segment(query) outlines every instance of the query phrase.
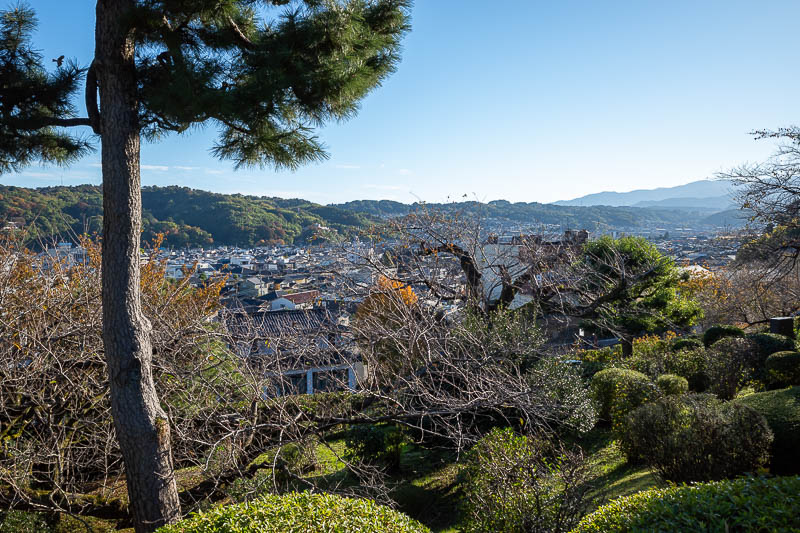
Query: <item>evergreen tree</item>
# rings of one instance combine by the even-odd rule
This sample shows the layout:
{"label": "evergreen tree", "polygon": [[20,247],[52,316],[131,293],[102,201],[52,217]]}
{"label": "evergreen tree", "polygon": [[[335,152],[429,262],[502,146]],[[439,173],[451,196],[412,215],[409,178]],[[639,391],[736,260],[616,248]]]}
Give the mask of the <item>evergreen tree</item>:
{"label": "evergreen tree", "polygon": [[[61,57],[55,59],[54,72],[47,72],[44,60],[30,44],[36,21],[34,11],[23,5],[3,12],[0,28],[0,171],[17,170],[36,160],[66,165],[91,149],[91,134],[70,132],[66,128],[86,126],[100,139],[103,182],[103,237],[102,266],[103,336],[115,426],[125,464],[130,504],[136,531],[150,531],[181,516],[170,448],[170,428],[152,383],[150,325],[141,310],[139,254],[141,220],[140,141],[210,122],[220,129],[213,153],[240,166],[261,164],[286,169],[327,157],[312,128],[326,122],[353,117],[362,98],[392,72],[397,64],[400,38],[408,28],[408,0],[99,0],[96,5],[95,53],[87,69]],[[84,78],[87,116],[79,118],[72,102]]]}
{"label": "evergreen tree", "polygon": [[582,260],[582,276],[579,293],[597,295],[592,297],[592,312],[588,318],[602,329],[608,330],[620,336],[624,355],[631,355],[633,338],[642,334],[660,332],[670,328],[680,328],[692,325],[702,316],[702,311],[698,304],[678,291],[679,283],[689,277],[675,265],[673,260],[661,254],[655,246],[642,237],[624,237],[617,239],[605,236],[595,241],[589,242],[584,246]]}

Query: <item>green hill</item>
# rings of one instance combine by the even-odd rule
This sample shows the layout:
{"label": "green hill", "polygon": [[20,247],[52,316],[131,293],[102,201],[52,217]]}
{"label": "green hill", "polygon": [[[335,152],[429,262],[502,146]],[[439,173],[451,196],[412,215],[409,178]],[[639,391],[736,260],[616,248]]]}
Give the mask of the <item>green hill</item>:
{"label": "green hill", "polygon": [[528,224],[557,224],[565,227],[587,229],[591,231],[603,231],[611,229],[629,229],[659,226],[676,227],[710,228],[716,225],[717,219],[709,217],[708,210],[702,209],[698,210],[646,207],[578,206],[518,202],[514,203],[504,200],[497,200],[486,203],[479,203],[474,201],[442,204],[405,204],[383,200],[379,201],[361,200],[336,205],[336,207],[384,218],[406,214],[421,209],[431,209],[504,220]]}
{"label": "green hill", "polygon": [[[710,216],[706,210],[691,211],[674,209],[596,206],[586,207],[496,200],[487,203],[465,202],[442,204],[406,204],[385,200],[380,201],[362,200],[326,206],[303,200],[215,193],[176,186],[143,188],[143,238],[150,241],[156,233],[165,233],[165,244],[169,246],[253,245],[302,242],[313,235],[315,225],[327,226],[345,237],[364,229],[379,219],[405,215],[419,209],[432,209],[523,224],[556,224],[566,228],[584,228],[594,232],[652,227],[689,227],[699,229],[725,225],[735,226],[743,223],[739,211],[727,211]],[[99,233],[102,228],[102,192],[99,186],[82,185],[71,187],[52,187],[33,189],[0,185],[0,222],[23,218],[30,242],[72,239],[77,235]]]}
{"label": "green hill", "polygon": [[[220,194],[174,186],[164,187],[146,187],[142,189],[143,211],[143,240],[151,240],[156,233],[165,233],[165,244],[170,246],[253,245],[279,243],[291,243],[302,240],[312,234],[311,226],[318,224],[326,226],[346,235],[368,226],[374,220],[370,216],[329,206],[324,206],[303,200]],[[83,233],[99,233],[102,228],[102,192],[100,186],[83,185],[72,187],[53,187],[34,189],[0,186],[0,221],[20,217],[25,220],[28,238],[34,242],[40,240],[67,239]]]}

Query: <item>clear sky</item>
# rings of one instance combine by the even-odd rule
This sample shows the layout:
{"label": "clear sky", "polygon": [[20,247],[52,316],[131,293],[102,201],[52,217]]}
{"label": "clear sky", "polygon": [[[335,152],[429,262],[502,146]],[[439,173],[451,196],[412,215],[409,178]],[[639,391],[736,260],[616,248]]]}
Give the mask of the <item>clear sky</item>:
{"label": "clear sky", "polygon": [[[715,172],[743,162],[763,160],[775,147],[768,141],[754,141],[746,134],[752,130],[800,123],[800,65],[797,58],[797,22],[800,18],[800,3],[796,0],[656,1],[416,0],[399,70],[365,100],[358,116],[346,123],[329,125],[318,132],[332,155],[328,161],[292,172],[257,169],[234,170],[229,162],[218,162],[207,153],[216,133],[210,128],[142,147],[143,184],[173,184],[215,191],[302,198],[324,203],[361,199],[446,201],[467,196],[473,199],[548,202],[606,190],[620,191],[676,185],[712,176]],[[48,59],[64,54],[86,65],[91,60],[95,2],[87,0],[31,0],[41,22],[36,42]],[[18,175],[0,175],[0,183],[29,186],[100,182],[99,152],[68,168],[34,166]]]}

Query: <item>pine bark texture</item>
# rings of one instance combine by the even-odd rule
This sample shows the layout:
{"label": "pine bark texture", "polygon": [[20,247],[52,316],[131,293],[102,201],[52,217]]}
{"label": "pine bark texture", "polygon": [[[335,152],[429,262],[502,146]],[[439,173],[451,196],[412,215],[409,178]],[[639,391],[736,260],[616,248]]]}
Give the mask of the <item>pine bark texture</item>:
{"label": "pine bark texture", "polygon": [[138,120],[134,42],[125,22],[135,2],[131,0],[99,0],[97,4],[95,66],[100,94],[100,128],[102,151],[103,197],[102,293],[103,307],[103,340],[109,376],[112,412],[117,436],[123,457],[132,518],[137,532],[148,532],[180,519],[180,508],[171,452],[169,421],[159,403],[152,376],[151,325],[142,312],[140,296],[140,241],[141,221],[140,132]]}

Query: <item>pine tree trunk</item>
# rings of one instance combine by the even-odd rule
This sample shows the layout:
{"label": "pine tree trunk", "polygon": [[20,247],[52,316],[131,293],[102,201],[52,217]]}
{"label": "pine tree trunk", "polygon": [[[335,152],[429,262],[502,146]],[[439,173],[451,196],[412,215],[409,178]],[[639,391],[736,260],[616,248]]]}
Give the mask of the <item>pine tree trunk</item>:
{"label": "pine tree trunk", "polygon": [[152,376],[152,352],[149,322],[143,314],[140,299],[140,233],[141,223],[140,132],[136,99],[136,77],[133,39],[124,24],[134,0],[99,0],[97,4],[95,65],[100,93],[100,126],[102,153],[103,197],[102,288],[104,346],[109,375],[112,415],[124,462],[130,505],[136,532],[148,532],[180,518],[180,508],[172,460],[168,418],[159,403]]}

